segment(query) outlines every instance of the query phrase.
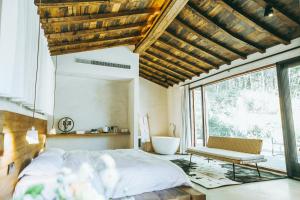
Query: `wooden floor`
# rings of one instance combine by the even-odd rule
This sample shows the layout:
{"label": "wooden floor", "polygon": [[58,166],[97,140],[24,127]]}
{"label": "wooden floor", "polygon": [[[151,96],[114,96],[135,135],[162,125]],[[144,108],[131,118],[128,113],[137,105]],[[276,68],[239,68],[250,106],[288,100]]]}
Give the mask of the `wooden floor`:
{"label": "wooden floor", "polygon": [[[137,200],[206,200],[206,195],[192,188],[188,187],[179,187],[177,188],[173,188],[165,190],[152,192],[146,193],[139,195],[134,196],[134,199]],[[122,199],[117,199],[119,200],[123,199],[121,198]]]}
{"label": "wooden floor", "polygon": [[280,179],[282,180],[277,180],[245,184],[233,186],[229,186],[220,188],[207,190],[202,187],[198,185],[193,185],[196,189],[206,194],[206,199],[209,200],[300,200],[300,181],[289,179]]}

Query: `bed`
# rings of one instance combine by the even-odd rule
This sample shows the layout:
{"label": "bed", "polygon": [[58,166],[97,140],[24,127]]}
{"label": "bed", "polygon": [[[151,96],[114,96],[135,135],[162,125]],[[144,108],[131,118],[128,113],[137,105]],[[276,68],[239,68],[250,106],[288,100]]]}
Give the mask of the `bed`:
{"label": "bed", "polygon": [[14,194],[14,198],[20,197],[31,187],[39,184],[44,186],[42,193],[45,200],[52,199],[57,192],[57,187],[62,188],[65,180],[61,181],[62,177],[66,176],[68,181],[72,180],[76,183],[74,187],[78,187],[85,192],[92,188],[98,193],[103,194],[104,199],[112,198],[115,199],[137,195],[144,193],[163,190],[180,186],[190,186],[191,184],[188,178],[181,168],[169,161],[158,158],[148,153],[138,150],[127,149],[117,150],[93,151],[72,151],[66,152],[60,149],[49,149],[42,153],[36,158],[19,174],[19,181],[16,186]]}

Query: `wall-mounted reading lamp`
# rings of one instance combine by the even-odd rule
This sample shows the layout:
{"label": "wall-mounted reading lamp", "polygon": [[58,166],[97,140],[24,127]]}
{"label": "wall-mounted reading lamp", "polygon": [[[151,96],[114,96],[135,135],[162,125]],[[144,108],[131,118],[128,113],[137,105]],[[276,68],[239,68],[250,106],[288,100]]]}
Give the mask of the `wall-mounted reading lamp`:
{"label": "wall-mounted reading lamp", "polygon": [[4,151],[4,134],[2,133],[0,133],[0,156],[2,156]]}
{"label": "wall-mounted reading lamp", "polygon": [[[37,41],[38,39],[37,47],[36,64],[35,80],[34,91],[34,100],[33,109],[32,124],[32,128],[27,131],[26,135],[26,139],[29,145],[30,144],[39,144],[38,132],[35,128],[34,124],[35,118],[36,108],[37,90],[37,86],[39,67],[39,61],[40,43],[40,37],[41,31],[40,20],[40,16],[39,19],[38,25],[39,27],[38,32],[38,36]],[[41,7],[41,0],[40,1],[39,7],[40,5]]]}

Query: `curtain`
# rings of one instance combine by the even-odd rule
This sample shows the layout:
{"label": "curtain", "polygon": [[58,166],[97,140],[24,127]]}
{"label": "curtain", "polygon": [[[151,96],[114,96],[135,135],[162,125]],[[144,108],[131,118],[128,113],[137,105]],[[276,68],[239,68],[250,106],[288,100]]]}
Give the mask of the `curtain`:
{"label": "curtain", "polygon": [[[34,98],[35,80],[37,65],[37,51],[39,27],[39,17],[37,13],[37,7],[35,6],[33,1],[7,0],[2,0],[2,11],[0,21],[0,39],[0,97],[5,97],[14,102],[19,103],[30,108],[33,108]],[[42,29],[40,35],[39,69],[38,74],[36,107],[38,111],[48,114],[52,114],[54,78],[54,65],[48,49],[47,42]]]}
{"label": "curtain", "polygon": [[187,148],[192,146],[192,138],[191,123],[190,104],[190,97],[189,86],[184,86],[181,90],[181,114],[182,118],[181,122],[182,126],[181,136],[180,153],[182,154],[186,153]]}

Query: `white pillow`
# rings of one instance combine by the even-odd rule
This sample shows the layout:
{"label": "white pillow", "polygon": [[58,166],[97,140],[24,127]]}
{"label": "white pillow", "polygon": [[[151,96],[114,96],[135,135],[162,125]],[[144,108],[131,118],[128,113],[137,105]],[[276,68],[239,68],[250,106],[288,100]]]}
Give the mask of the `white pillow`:
{"label": "white pillow", "polygon": [[36,158],[32,160],[32,162],[20,173],[18,178],[22,178],[22,177],[27,175],[30,176],[49,176],[56,175],[62,169],[63,163],[63,157],[60,155],[54,154],[53,152],[51,153],[44,153]]}

